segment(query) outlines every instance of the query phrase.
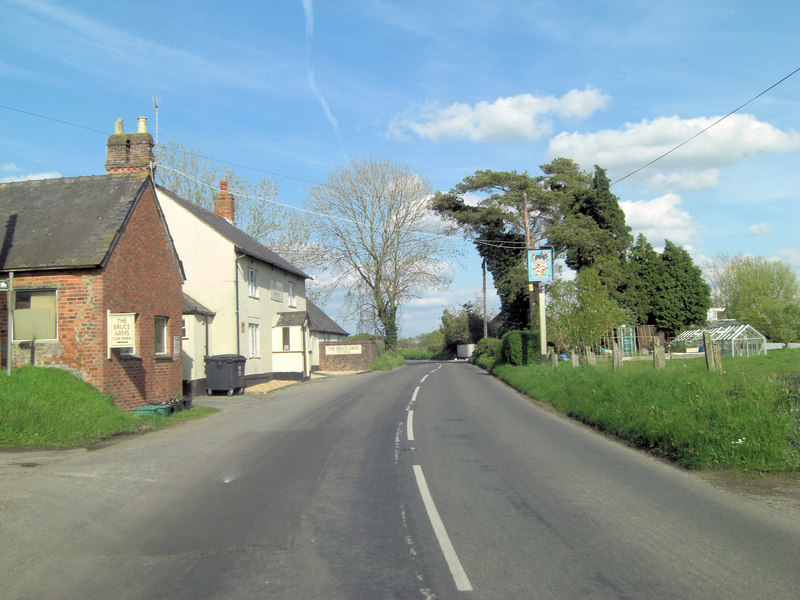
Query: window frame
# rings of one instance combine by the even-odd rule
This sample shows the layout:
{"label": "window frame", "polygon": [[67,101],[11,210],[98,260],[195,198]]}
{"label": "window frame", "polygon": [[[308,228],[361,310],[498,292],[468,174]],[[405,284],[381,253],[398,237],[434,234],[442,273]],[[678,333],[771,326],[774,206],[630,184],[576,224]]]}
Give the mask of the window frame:
{"label": "window frame", "polygon": [[248,323],[249,356],[249,358],[260,358],[260,325],[257,323]]}
{"label": "window frame", "polygon": [[248,267],[248,295],[252,298],[258,298],[258,271],[252,267]]}
{"label": "window frame", "polygon": [[291,327],[283,326],[282,329],[282,352],[291,352]]}
{"label": "window frame", "polygon": [[295,283],[290,281],[288,284],[288,304],[290,308],[296,308],[297,304],[296,302]]}
{"label": "window frame", "polygon": [[[154,349],[154,355],[158,357],[164,357],[169,355],[168,339],[169,325],[169,317],[157,315],[154,318],[154,335],[153,339]],[[161,332],[162,342],[162,348],[161,350],[157,347],[158,335],[159,330]],[[163,323],[161,327],[158,326],[159,322]]]}
{"label": "window frame", "polygon": [[[21,287],[14,290],[14,311],[23,310],[29,310],[33,308],[30,301],[32,296],[52,296],[52,303],[48,302],[48,304],[52,304],[53,314],[51,318],[51,323],[48,324],[48,333],[52,332],[53,337],[33,338],[21,338],[17,337],[18,331],[16,327],[13,328],[13,342],[29,342],[35,339],[38,341],[54,341],[58,340],[58,291],[55,287],[29,288]],[[28,295],[28,308],[19,308],[20,296]],[[49,310],[50,306],[38,308],[46,308]]]}

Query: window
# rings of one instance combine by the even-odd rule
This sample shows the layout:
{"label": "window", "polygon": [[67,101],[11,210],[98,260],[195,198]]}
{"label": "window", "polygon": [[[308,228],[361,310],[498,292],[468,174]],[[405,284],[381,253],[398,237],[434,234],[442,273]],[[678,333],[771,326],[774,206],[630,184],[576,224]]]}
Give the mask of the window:
{"label": "window", "polygon": [[289,307],[294,308],[296,307],[295,284],[290,282],[288,285],[288,301]]}
{"label": "window", "polygon": [[18,289],[16,293],[14,316],[14,340],[27,340],[56,339],[56,325],[57,321],[56,300],[56,290],[30,290]]}
{"label": "window", "polygon": [[187,319],[186,317],[182,317],[182,328],[181,335],[182,339],[188,339],[187,328]]}
{"label": "window", "polygon": [[154,351],[156,355],[167,355],[167,341],[168,337],[167,333],[168,317],[156,316],[154,319]]}
{"label": "window", "polygon": [[283,345],[283,351],[290,351],[290,338],[291,340],[290,331],[290,327],[282,327]]}
{"label": "window", "polygon": [[249,326],[249,357],[259,357],[259,325],[250,323]]}
{"label": "window", "polygon": [[258,298],[257,273],[256,269],[248,268],[248,290],[249,296],[254,298]]}
{"label": "window", "polygon": [[283,282],[278,280],[272,280],[272,287],[271,296],[272,300],[279,302],[283,302]]}

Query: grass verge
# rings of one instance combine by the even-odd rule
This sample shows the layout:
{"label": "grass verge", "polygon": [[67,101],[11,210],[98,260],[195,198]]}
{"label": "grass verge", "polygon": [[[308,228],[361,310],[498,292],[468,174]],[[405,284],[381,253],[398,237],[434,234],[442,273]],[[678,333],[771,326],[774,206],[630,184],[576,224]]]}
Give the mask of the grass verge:
{"label": "grass verge", "polygon": [[405,358],[399,351],[385,351],[374,359],[371,365],[372,370],[388,371],[398,367],[403,366]]}
{"label": "grass verge", "polygon": [[760,471],[797,471],[800,467],[800,404],[799,383],[800,351],[783,349],[763,357],[723,359],[723,374],[708,373],[702,360],[669,360],[666,369],[654,370],[649,362],[627,362],[615,373],[609,363],[600,363],[595,367],[512,366],[505,364],[495,367],[494,374],[522,392],[588,424],[691,468],[729,468]]}
{"label": "grass verge", "polygon": [[10,377],[4,372],[0,376],[0,447],[65,448],[91,444],[116,435],[150,429],[159,429],[178,422],[216,412],[212,407],[195,407],[166,417],[154,416],[141,416],[123,410],[113,404],[111,398],[70,374],[58,369],[25,366],[14,370]]}

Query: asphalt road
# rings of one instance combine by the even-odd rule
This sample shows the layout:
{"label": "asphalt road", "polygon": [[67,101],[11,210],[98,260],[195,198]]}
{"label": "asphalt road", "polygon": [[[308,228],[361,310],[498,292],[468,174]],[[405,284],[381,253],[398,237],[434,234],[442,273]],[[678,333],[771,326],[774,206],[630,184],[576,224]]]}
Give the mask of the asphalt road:
{"label": "asphalt road", "polygon": [[159,432],[123,439],[94,450],[0,453],[0,599],[256,599],[643,598],[800,598],[800,522],[797,511],[776,508],[713,487],[695,475],[662,463],[534,405],[478,369],[463,363],[416,363],[399,370],[312,381],[270,393],[199,400],[224,407],[221,413]]}

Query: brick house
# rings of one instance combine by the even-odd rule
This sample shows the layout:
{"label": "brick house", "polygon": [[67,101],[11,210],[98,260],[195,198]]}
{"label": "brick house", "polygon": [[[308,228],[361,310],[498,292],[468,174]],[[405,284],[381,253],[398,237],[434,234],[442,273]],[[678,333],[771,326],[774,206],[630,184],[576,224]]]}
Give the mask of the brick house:
{"label": "brick house", "polygon": [[[140,118],[139,133],[124,135],[120,119],[115,134],[109,137],[106,175],[53,179],[0,184],[0,224],[4,238],[0,250],[0,278],[12,281],[14,294],[0,292],[0,342],[3,365],[7,365],[9,295],[13,304],[11,365],[31,364],[65,368],[103,392],[113,394],[116,404],[127,409],[151,402],[168,400],[181,394],[181,324],[183,271],[158,202],[152,177],[140,167],[148,145],[152,155],[152,139]],[[131,325],[133,336],[125,339],[132,346],[110,348],[109,322]]]}

